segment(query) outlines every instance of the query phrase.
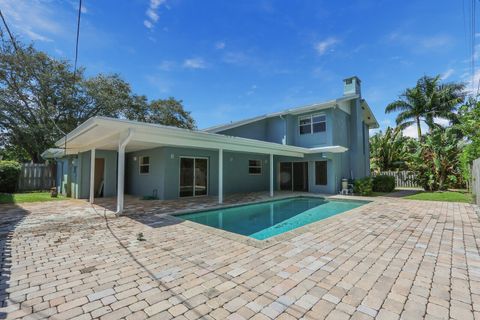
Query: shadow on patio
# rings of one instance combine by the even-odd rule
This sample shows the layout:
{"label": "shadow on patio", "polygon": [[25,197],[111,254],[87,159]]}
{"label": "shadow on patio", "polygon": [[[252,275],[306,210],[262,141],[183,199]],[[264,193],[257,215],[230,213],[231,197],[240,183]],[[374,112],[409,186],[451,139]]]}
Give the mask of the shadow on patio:
{"label": "shadow on patio", "polygon": [[7,292],[11,282],[10,282],[12,263],[12,239],[16,228],[25,218],[30,212],[18,206],[11,204],[2,204],[0,207],[0,251],[1,255],[0,260],[0,268],[1,272],[0,279],[0,307],[4,311],[0,311],[0,319],[5,319],[8,314],[8,309],[9,305],[16,302],[10,300]]}

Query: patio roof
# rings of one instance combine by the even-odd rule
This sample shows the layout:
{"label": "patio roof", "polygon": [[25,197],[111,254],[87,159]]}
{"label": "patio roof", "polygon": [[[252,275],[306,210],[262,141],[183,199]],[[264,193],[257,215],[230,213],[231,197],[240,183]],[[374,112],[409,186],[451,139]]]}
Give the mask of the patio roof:
{"label": "patio roof", "polygon": [[58,148],[50,149],[44,153],[46,157],[59,155],[58,149],[64,148],[66,138],[66,154],[75,154],[93,149],[112,150],[118,150],[119,142],[124,139],[127,134],[131,134],[131,138],[126,148],[126,152],[148,149],[163,146],[174,146],[232,151],[279,155],[297,157],[302,157],[306,154],[324,152],[340,153],[349,150],[344,146],[331,146],[311,148],[306,148],[224,135],[161,125],[106,117],[92,117],[55,143]]}

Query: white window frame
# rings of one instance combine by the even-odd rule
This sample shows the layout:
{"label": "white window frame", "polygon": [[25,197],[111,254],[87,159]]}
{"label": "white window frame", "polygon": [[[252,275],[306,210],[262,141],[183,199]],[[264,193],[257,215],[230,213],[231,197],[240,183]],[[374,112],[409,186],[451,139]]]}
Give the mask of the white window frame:
{"label": "white window frame", "polygon": [[[200,197],[204,197],[209,196],[210,190],[210,174],[209,159],[208,157],[196,156],[180,156],[178,162],[179,173],[178,176],[178,198],[187,198]],[[192,159],[194,160],[193,181],[194,185],[193,186],[193,195],[191,196],[186,196],[182,197],[180,196],[181,190],[181,159]],[[196,178],[195,165],[195,161],[198,159],[205,159],[207,162],[207,191],[205,195],[195,195],[195,184]]]}
{"label": "white window frame", "polygon": [[[320,133],[326,132],[327,126],[327,121],[325,113],[316,113],[318,114],[314,114],[306,116],[302,116],[298,117],[298,129],[299,135],[315,134]],[[303,126],[307,126],[307,124],[303,125],[301,125],[301,121],[309,118],[310,122],[310,132],[308,133],[301,133],[300,128]],[[318,124],[319,123],[325,123],[325,131],[322,131],[314,132],[314,124]],[[324,117],[325,119],[326,120],[314,122],[314,117]]]}
{"label": "white window frame", "polygon": [[[138,157],[139,161],[139,165],[138,168],[140,176],[141,175],[149,175],[150,173],[150,156],[140,156]],[[146,167],[144,166],[148,167],[148,172],[144,173],[141,172],[141,167]],[[149,163],[147,164],[142,164],[142,160],[145,158],[149,158]]]}
{"label": "white window frame", "polygon": [[[263,173],[263,164],[262,160],[256,159],[249,159],[248,162],[248,174],[251,175],[256,175],[254,176],[262,175]],[[260,168],[260,172],[258,173],[251,173],[250,170],[252,168]],[[258,161],[259,163],[259,165],[250,165],[250,161]]]}

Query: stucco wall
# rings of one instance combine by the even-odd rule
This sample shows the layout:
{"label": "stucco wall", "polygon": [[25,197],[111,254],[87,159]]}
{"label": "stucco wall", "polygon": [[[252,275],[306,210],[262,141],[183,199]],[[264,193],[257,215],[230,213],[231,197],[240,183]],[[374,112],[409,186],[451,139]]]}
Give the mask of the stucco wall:
{"label": "stucco wall", "polygon": [[258,120],[260,121],[253,122],[246,125],[237,127],[220,132],[219,133],[221,134],[241,137],[260,140],[267,141],[267,120]]}
{"label": "stucco wall", "polygon": [[[224,193],[226,194],[240,192],[252,192],[269,190],[269,176],[270,172],[269,159],[268,155],[251,154],[228,152],[224,152]],[[249,175],[248,170],[249,160],[261,160],[262,164],[262,173],[259,175]]]}
{"label": "stucco wall", "polygon": [[[105,159],[104,180],[104,197],[111,197],[116,195],[117,152],[116,151],[96,150],[95,154],[95,158],[101,158]],[[78,198],[89,198],[90,178],[90,167],[91,151],[78,154],[78,175],[79,179],[78,184]]]}
{"label": "stucco wall", "polygon": [[[203,157],[208,159],[208,167],[209,171],[208,184],[208,195],[218,195],[218,150],[212,150],[166,147],[152,149],[129,153],[126,156],[126,193],[138,196],[152,195],[155,189],[157,190],[157,196],[161,199],[173,199],[178,198],[179,192],[180,168],[180,157]],[[240,192],[257,191],[268,190],[269,186],[269,171],[268,156],[262,155],[231,152],[224,152],[224,194]],[[248,160],[261,160],[263,165],[262,175],[248,175]],[[139,174],[138,162],[140,156],[150,156],[150,170],[149,174]]]}
{"label": "stucco wall", "polygon": [[[125,193],[140,196],[153,196],[155,192],[159,198],[163,198],[164,190],[164,176],[165,170],[164,151],[162,147],[134,152],[128,153],[127,152],[125,162]],[[150,170],[148,174],[140,174],[139,169],[139,157],[146,156],[150,157]]]}
{"label": "stucco wall", "polygon": [[[279,189],[279,172],[280,162],[308,162],[308,178],[309,192],[318,193],[329,193],[327,194],[337,193],[340,186],[341,175],[341,171],[344,170],[340,157],[340,154],[336,154],[328,153],[324,154],[318,153],[320,154],[309,154],[302,158],[278,156],[274,158],[275,173],[274,178],[275,191]],[[316,185],[315,176],[315,161],[327,161],[327,185]]]}

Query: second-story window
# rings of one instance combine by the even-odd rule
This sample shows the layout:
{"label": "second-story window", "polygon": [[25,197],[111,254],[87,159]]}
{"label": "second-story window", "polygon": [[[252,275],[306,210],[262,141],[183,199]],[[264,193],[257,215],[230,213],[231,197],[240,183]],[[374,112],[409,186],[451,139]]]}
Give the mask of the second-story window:
{"label": "second-story window", "polygon": [[323,114],[314,114],[316,115],[312,115],[301,117],[299,119],[299,132],[301,135],[321,132],[325,132],[326,130],[326,116]]}

